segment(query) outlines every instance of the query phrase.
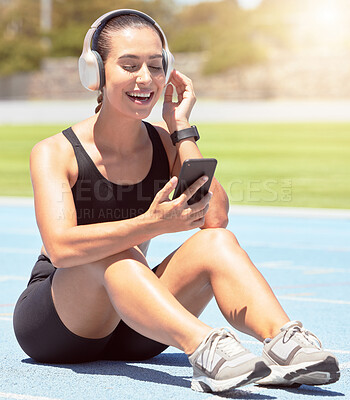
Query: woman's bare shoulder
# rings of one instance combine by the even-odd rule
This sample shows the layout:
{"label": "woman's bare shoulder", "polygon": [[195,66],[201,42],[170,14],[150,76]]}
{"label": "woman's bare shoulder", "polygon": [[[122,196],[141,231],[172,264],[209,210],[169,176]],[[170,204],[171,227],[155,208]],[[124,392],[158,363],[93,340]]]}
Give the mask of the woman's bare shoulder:
{"label": "woman's bare shoulder", "polygon": [[73,148],[62,132],[46,138],[36,144],[31,151],[30,160],[30,168],[32,179],[38,178],[42,179],[43,176],[64,178],[69,180],[71,187],[77,179],[78,167]]}
{"label": "woman's bare shoulder", "polygon": [[47,157],[47,156],[56,158],[58,157],[61,159],[68,155],[72,149],[71,145],[65,137],[62,132],[53,135],[48,137],[35,144],[31,152],[31,157]]}

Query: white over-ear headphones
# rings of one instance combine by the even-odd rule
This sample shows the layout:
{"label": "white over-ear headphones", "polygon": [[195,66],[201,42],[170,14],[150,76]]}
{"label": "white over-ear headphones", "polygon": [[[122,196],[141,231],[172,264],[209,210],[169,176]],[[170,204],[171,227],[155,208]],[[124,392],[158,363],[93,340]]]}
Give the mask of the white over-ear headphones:
{"label": "white over-ear headphones", "polygon": [[103,15],[93,23],[85,36],[82,53],[79,59],[79,73],[81,82],[84,87],[92,91],[101,90],[105,84],[105,76],[103,60],[100,55],[96,50],[97,40],[100,33],[103,28],[109,20],[117,16],[124,15],[136,15],[151,23],[157,30],[160,34],[162,40],[163,52],[162,50],[163,62],[163,67],[166,77],[166,81],[167,83],[174,64],[174,58],[169,50],[166,37],[160,26],[148,15],[139,11],[131,9],[121,9],[109,12]]}

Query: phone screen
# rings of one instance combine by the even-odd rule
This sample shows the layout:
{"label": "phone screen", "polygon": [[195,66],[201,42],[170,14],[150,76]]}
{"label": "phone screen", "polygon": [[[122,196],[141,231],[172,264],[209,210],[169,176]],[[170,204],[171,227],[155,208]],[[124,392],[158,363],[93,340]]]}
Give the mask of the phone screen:
{"label": "phone screen", "polygon": [[217,164],[217,160],[213,158],[203,158],[199,159],[191,159],[185,160],[180,171],[178,183],[175,189],[173,199],[179,197],[187,188],[193,184],[196,180],[205,175],[209,178],[207,182],[188,200],[188,204],[194,204],[200,200],[208,193]]}

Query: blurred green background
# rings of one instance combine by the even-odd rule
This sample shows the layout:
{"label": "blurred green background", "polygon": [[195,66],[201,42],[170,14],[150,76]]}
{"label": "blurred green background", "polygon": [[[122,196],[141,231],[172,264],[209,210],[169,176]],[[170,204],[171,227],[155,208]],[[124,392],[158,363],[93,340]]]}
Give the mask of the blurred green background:
{"label": "blurred green background", "polygon": [[231,66],[255,62],[264,57],[264,49],[257,38],[259,32],[280,41],[284,33],[276,30],[264,23],[266,13],[271,5],[265,3],[266,9],[248,13],[243,11],[236,1],[202,2],[185,6],[178,3],[174,0],[152,0],[148,1],[136,0],[45,0],[0,0],[1,11],[0,16],[0,32],[2,39],[0,43],[0,75],[7,75],[14,72],[38,69],[43,58],[52,57],[80,56],[83,39],[89,25],[101,15],[108,11],[119,8],[128,8],[137,9],[151,15],[166,31],[169,44],[173,52],[190,52],[207,51],[209,55],[204,67],[204,72],[211,73],[225,70]]}
{"label": "blurred green background", "polygon": [[[204,156],[217,158],[219,161],[216,176],[228,193],[231,205],[250,205],[337,208],[349,208],[350,188],[350,124],[279,124],[251,124],[197,124],[202,136],[199,146]],[[44,125],[18,126],[0,126],[0,194],[7,196],[32,196],[32,191],[29,172],[29,153],[34,144],[44,138],[59,132],[67,126],[61,125],[48,126]]]}
{"label": "blurred green background", "polygon": [[[253,99],[268,100],[277,94],[298,96],[302,100],[316,95],[323,100],[350,101],[350,48],[350,8],[347,0],[223,0],[219,1],[173,0],[0,0],[0,91],[12,78],[41,69],[44,59],[79,58],[85,33],[93,21],[105,12],[118,8],[135,8],[152,15],[166,32],[170,48],[177,60],[185,60],[180,66],[186,67],[186,53],[191,60],[201,59],[200,70],[193,73],[200,99],[213,97],[224,102],[226,96],[244,101]],[[236,123],[199,123],[202,138],[200,148],[205,156],[216,157],[219,161],[217,176],[229,195],[231,204],[309,207],[350,208],[350,108],[347,122],[260,123]],[[58,132],[68,125],[15,125],[0,125],[0,196],[32,196],[29,172],[29,153],[35,142]],[[315,65],[323,72],[311,82],[300,73],[297,80],[295,71],[304,65],[309,77],[316,76]],[[268,85],[270,76],[274,77],[273,90]],[[267,75],[272,68],[276,68],[273,75]],[[260,80],[255,80],[257,73],[259,67]],[[266,86],[262,81],[266,72]],[[286,91],[277,91],[282,85]],[[278,75],[279,67],[284,74]],[[214,93],[216,87],[221,89]]]}
{"label": "blurred green background", "polygon": [[349,24],[350,10],[348,0],[232,0],[210,1],[188,0],[15,0],[0,0],[0,77],[18,71],[26,71],[39,68],[43,57],[78,57],[81,52],[83,39],[87,29],[95,19],[108,11],[121,8],[131,8],[140,10],[150,15],[164,28],[172,52],[205,52],[206,58],[202,71],[207,74],[222,72],[234,66],[254,64],[272,56],[274,51],[279,48],[295,51],[295,47],[309,44],[315,47],[328,46],[350,49]]}

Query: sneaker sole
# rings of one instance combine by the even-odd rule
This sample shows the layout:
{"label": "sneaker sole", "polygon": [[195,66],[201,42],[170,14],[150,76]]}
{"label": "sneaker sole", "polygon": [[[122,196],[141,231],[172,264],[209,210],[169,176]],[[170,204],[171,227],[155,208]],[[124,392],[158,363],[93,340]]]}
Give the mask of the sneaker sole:
{"label": "sneaker sole", "polygon": [[202,392],[222,392],[227,390],[236,388],[250,384],[255,382],[267,376],[271,373],[271,369],[262,361],[256,363],[253,371],[249,373],[236,377],[230,379],[222,380],[217,380],[204,376],[192,380],[191,385],[191,389],[195,391]]}
{"label": "sneaker sole", "polygon": [[328,356],[325,360],[317,363],[307,363],[295,365],[288,367],[282,367],[275,365],[268,365],[271,369],[271,375],[259,382],[256,383],[267,386],[271,385],[284,386],[294,386],[303,384],[310,385],[322,385],[334,383],[340,379],[340,373],[338,363],[334,357]]}

